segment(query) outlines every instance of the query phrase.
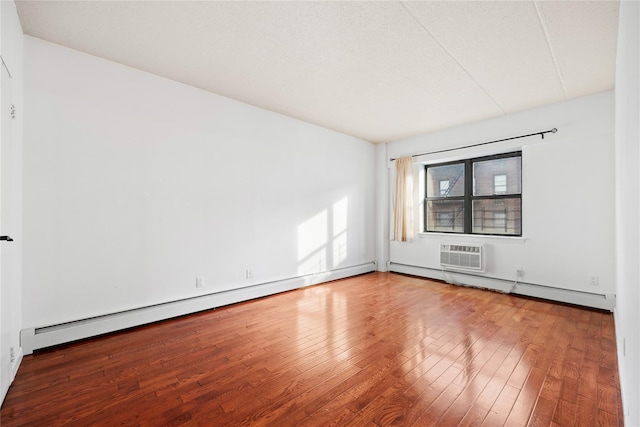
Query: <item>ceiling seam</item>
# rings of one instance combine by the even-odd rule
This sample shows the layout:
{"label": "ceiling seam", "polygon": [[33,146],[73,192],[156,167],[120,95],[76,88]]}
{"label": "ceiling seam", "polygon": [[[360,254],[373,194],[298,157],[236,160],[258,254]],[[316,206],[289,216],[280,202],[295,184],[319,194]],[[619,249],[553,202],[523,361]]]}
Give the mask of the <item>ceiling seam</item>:
{"label": "ceiling seam", "polygon": [[461,69],[480,89],[498,108],[502,113],[506,115],[507,113],[505,110],[472,75],[457,59],[434,35],[406,6],[401,0],[399,3],[405,10],[416,22],[436,43]]}
{"label": "ceiling seam", "polygon": [[536,10],[541,27],[543,31],[548,48],[551,56],[555,71],[561,85],[563,93],[565,99],[567,99],[567,93],[565,85],[555,52],[552,45],[545,19],[544,14],[538,1],[534,0],[533,3]]}

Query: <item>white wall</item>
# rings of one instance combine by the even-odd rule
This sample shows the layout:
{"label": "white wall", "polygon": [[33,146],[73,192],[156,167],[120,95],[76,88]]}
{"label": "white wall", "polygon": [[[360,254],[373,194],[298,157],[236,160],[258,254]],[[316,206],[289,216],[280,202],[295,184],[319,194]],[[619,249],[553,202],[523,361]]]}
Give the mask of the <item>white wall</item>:
{"label": "white wall", "polygon": [[615,319],[621,387],[625,417],[625,426],[640,426],[640,332],[638,328],[640,321],[639,307],[640,303],[640,235],[639,231],[640,211],[639,199],[640,195],[640,176],[638,169],[640,162],[639,150],[640,136],[640,5],[636,2],[621,2],[620,11],[616,76],[616,219],[616,278],[617,306],[615,312]]}
{"label": "white wall", "polygon": [[376,147],[376,211],[379,215],[376,215],[376,259],[378,262],[378,271],[387,272],[387,260],[389,260],[389,238],[390,228],[389,218],[387,214],[389,207],[390,186],[386,166],[388,161],[387,144],[377,144]]}
{"label": "white wall", "polygon": [[[1,88],[2,104],[0,127],[2,131],[1,152],[1,207],[0,234],[11,236],[15,241],[2,243],[1,251],[0,334],[0,402],[2,402],[10,384],[17,371],[22,357],[20,348],[21,308],[21,254],[22,240],[21,223],[22,213],[21,209],[22,183],[22,119],[23,115],[22,102],[22,31],[14,3],[3,0],[0,4],[0,48],[3,59],[11,75],[4,70],[0,70],[3,76]],[[11,104],[16,106],[16,118],[12,119],[10,113]]]}
{"label": "white wall", "polygon": [[[375,182],[375,148],[373,144],[36,39],[25,36],[24,225],[24,327],[38,327],[292,277],[370,262],[375,259]],[[195,289],[196,276],[204,277],[205,288]],[[252,270],[253,278],[246,278],[246,269]]]}
{"label": "white wall", "polygon": [[[613,91],[602,93],[420,136],[388,144],[387,153],[390,158],[419,153],[457,147],[557,128],[557,134],[547,134],[544,141],[538,136],[485,146],[417,158],[416,175],[423,168],[420,162],[479,156],[523,149],[523,202],[523,238],[506,238],[459,236],[447,234],[423,234],[408,243],[390,242],[390,262],[440,270],[438,251],[441,241],[485,242],[487,251],[486,277],[515,281],[517,268],[525,269],[521,281],[530,284],[603,295],[614,294],[614,100]],[[422,220],[416,207],[416,231],[420,231]],[[599,276],[599,286],[590,285],[591,276]],[[473,278],[467,278],[470,284],[476,284]]]}

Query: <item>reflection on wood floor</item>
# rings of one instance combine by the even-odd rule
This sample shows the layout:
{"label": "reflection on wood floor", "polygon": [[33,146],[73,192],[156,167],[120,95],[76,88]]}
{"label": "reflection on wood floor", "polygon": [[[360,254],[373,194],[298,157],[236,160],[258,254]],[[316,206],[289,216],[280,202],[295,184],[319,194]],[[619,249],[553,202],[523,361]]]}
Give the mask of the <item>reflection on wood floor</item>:
{"label": "reflection on wood floor", "polygon": [[611,313],[456,286],[392,273],[372,273],[230,306],[40,352],[25,358],[2,408],[1,426],[26,425],[184,425],[355,426],[558,425],[623,425],[613,321]]}

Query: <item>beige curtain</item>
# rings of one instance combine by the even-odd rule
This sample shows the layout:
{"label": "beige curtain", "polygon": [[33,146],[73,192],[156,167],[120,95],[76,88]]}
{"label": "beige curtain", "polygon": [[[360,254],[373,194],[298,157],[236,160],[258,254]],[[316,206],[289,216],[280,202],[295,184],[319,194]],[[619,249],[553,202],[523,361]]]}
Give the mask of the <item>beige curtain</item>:
{"label": "beige curtain", "polygon": [[409,157],[396,158],[396,181],[394,211],[394,240],[399,241],[408,241],[412,239],[414,234],[413,215],[413,159]]}

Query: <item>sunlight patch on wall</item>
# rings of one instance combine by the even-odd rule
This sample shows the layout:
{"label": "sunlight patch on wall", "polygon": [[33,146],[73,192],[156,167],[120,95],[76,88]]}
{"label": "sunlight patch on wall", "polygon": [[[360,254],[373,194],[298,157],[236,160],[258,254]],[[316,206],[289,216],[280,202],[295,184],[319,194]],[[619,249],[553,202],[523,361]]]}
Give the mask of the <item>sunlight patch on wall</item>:
{"label": "sunlight patch on wall", "polygon": [[319,273],[338,268],[345,263],[348,257],[348,215],[349,197],[344,197],[328,208],[308,219],[298,226],[297,234],[298,244],[298,274],[302,275]]}
{"label": "sunlight patch on wall", "polygon": [[306,274],[324,271],[327,269],[327,253],[328,231],[328,213],[326,209],[298,226],[298,274]]}
{"label": "sunlight patch on wall", "polygon": [[348,222],[348,198],[346,197],[333,204],[333,235],[332,268],[336,268],[342,264],[347,259],[348,253],[347,228]]}

